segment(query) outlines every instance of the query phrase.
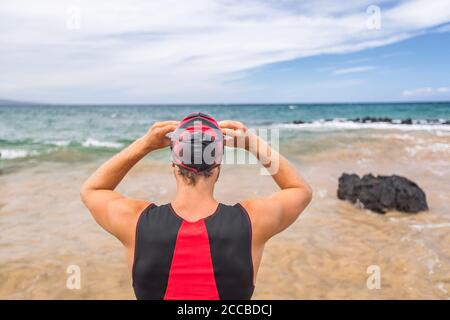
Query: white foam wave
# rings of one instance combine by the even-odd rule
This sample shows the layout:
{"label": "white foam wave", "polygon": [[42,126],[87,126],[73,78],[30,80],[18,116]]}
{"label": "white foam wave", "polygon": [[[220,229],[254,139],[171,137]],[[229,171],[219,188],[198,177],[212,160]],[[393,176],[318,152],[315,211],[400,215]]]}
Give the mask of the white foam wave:
{"label": "white foam wave", "polygon": [[414,156],[418,154],[419,153],[423,152],[430,153],[428,152],[435,153],[450,153],[450,144],[442,143],[431,143],[433,144],[426,145],[420,144],[422,145],[417,145],[413,147],[406,147],[405,149],[408,154],[412,156]]}
{"label": "white foam wave", "polygon": [[416,140],[418,139],[413,136],[406,134],[374,134],[370,136],[374,138],[385,139],[392,139],[410,141],[418,141]]}
{"label": "white foam wave", "polygon": [[46,141],[43,143],[53,145],[59,147],[64,147],[68,146],[71,142],[70,140],[54,140],[50,141]]}
{"label": "white foam wave", "polygon": [[83,142],[82,145],[84,147],[104,148],[119,148],[123,147],[123,144],[115,142],[101,141],[91,138],[89,138]]}
{"label": "white foam wave", "polygon": [[434,124],[401,124],[373,122],[374,123],[361,123],[336,119],[331,121],[320,120],[309,123],[291,124],[275,124],[274,126],[282,128],[304,130],[321,130],[325,131],[330,130],[358,130],[365,129],[388,130],[415,131],[450,131],[450,125]]}
{"label": "white foam wave", "polygon": [[450,136],[450,132],[445,132],[438,131],[437,130],[436,135],[442,137]]}
{"label": "white foam wave", "polygon": [[29,156],[33,155],[33,152],[27,151],[28,150],[16,149],[0,149],[0,159],[8,159],[8,160],[21,158],[25,158]]}
{"label": "white foam wave", "polygon": [[446,228],[448,228],[450,227],[450,223],[441,223],[439,224],[414,224],[410,225],[410,228],[421,231],[421,230],[426,229]]}

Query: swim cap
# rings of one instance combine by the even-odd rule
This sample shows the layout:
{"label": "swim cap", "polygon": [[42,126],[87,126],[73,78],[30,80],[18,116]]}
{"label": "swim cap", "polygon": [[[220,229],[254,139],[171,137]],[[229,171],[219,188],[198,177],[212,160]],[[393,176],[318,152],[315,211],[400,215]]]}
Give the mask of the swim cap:
{"label": "swim cap", "polygon": [[173,133],[171,139],[171,153],[173,163],[190,171],[196,173],[212,169],[220,164],[222,160],[224,146],[223,141],[224,140],[222,132],[216,120],[210,116],[202,113],[192,113],[183,119],[177,128]]}

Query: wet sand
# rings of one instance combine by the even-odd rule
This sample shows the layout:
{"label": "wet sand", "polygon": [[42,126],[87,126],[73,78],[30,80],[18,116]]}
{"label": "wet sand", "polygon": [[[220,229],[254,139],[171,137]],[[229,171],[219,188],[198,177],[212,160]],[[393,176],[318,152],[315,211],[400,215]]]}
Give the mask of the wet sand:
{"label": "wet sand", "polygon": [[[312,204],[289,229],[275,237],[267,244],[257,279],[255,299],[450,299],[450,186],[448,182],[450,177],[450,137],[423,132],[369,131],[363,134],[354,132],[320,136],[312,141],[299,138],[282,145],[282,149],[296,165],[313,187],[314,197]],[[134,299],[130,277],[120,243],[97,226],[78,198],[79,187],[87,176],[101,163],[102,158],[87,162],[71,163],[56,161],[33,161],[27,167],[0,174],[0,299]],[[414,215],[392,212],[381,215],[356,208],[336,198],[337,180],[342,172],[404,175],[418,183],[426,192],[430,211]],[[175,188],[169,165],[160,160],[146,159],[127,176],[119,190],[133,197],[148,199],[162,204],[170,200]],[[225,165],[216,190],[217,199],[225,203],[234,203],[245,198],[270,194],[276,188],[270,177],[260,175],[257,166],[231,166]],[[81,290],[66,289],[68,265],[78,265],[81,269]],[[381,289],[369,290],[366,285],[368,275],[366,271],[369,265],[379,265],[381,272]]]}

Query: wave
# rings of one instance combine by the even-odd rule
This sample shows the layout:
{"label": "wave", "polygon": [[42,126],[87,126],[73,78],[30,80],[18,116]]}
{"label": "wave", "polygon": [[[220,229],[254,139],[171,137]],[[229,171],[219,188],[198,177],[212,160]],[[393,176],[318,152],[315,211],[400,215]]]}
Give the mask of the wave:
{"label": "wave", "polygon": [[13,159],[26,158],[35,154],[36,153],[31,151],[20,149],[0,149],[0,159],[10,160]]}
{"label": "wave", "polygon": [[82,145],[84,147],[91,148],[110,148],[117,149],[123,147],[123,143],[105,141],[101,141],[91,138],[89,138],[83,142]]}
{"label": "wave", "polygon": [[400,120],[385,118],[363,118],[349,119],[337,118],[335,119],[323,119],[315,121],[303,121],[299,120],[288,123],[275,124],[275,126],[285,128],[309,130],[332,130],[336,129],[349,130],[368,129],[393,130],[414,131],[418,130],[433,131],[437,130],[440,131],[450,131],[450,121],[442,119],[432,120],[414,120],[408,119],[404,120]]}
{"label": "wave", "polygon": [[119,149],[123,147],[124,143],[97,140],[93,138],[89,138],[81,142],[77,142],[69,140],[18,140],[10,141],[2,140],[3,146],[0,146],[0,160],[14,160],[37,157],[44,156],[48,157],[53,154],[57,155],[61,151],[77,154],[84,151],[82,150],[91,149],[94,153],[96,149]]}
{"label": "wave", "polygon": [[424,152],[428,154],[429,153],[450,153],[450,144],[442,143],[432,143],[434,144],[425,145],[419,144],[413,147],[406,147],[405,149],[407,153],[411,156],[415,156],[419,153]]}
{"label": "wave", "polygon": [[[122,148],[129,140],[120,142],[114,141],[103,141],[92,138],[88,138],[80,141],[72,140],[50,140],[46,139],[42,140],[38,139],[31,139],[9,140],[0,139],[0,147],[5,159],[6,155],[13,157],[24,157],[28,155],[35,155],[38,151],[47,150],[50,146],[51,150],[56,150],[60,148],[70,147],[73,148],[81,147],[88,148]],[[35,151],[28,151],[28,146],[30,149],[37,148]],[[22,147],[27,147],[27,149],[20,148]]]}
{"label": "wave", "polygon": [[[61,147],[65,147],[69,146],[72,142],[71,140],[53,140],[49,141],[43,141],[44,144],[52,145],[54,146]],[[38,143],[39,143],[39,141],[35,141]]]}
{"label": "wave", "polygon": [[428,229],[445,228],[450,228],[450,223],[440,223],[436,224],[415,224],[409,225],[410,228],[421,231],[424,229]]}

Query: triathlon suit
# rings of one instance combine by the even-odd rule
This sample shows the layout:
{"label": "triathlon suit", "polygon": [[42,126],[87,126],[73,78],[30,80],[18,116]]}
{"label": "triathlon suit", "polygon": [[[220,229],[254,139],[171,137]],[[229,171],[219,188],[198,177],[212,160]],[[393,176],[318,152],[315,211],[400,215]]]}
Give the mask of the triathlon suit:
{"label": "triathlon suit", "polygon": [[134,291],[137,299],[166,300],[249,300],[254,292],[253,275],[253,268],[251,250],[251,225],[249,217],[244,208],[239,204],[232,206],[219,204],[216,211],[211,215],[195,222],[189,222],[177,215],[170,204],[158,206],[152,204],[143,211],[138,221],[136,229],[135,252],[132,274]]}

